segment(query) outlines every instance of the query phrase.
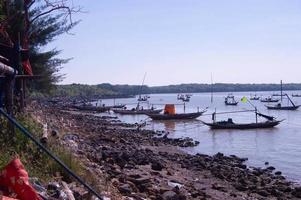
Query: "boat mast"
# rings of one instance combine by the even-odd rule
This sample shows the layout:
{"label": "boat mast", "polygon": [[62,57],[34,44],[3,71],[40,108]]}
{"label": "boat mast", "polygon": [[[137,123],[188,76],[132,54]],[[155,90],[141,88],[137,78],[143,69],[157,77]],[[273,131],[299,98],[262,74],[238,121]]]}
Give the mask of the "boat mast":
{"label": "boat mast", "polygon": [[280,93],[281,97],[281,103],[283,99],[283,98],[282,94],[283,96],[282,85],[282,80],[280,81],[281,87],[281,95]]}
{"label": "boat mast", "polygon": [[212,72],[211,75],[211,103],[213,103],[213,83]]}
{"label": "boat mast", "polygon": [[142,87],[143,87],[146,76],[147,73],[145,73],[143,79],[140,89],[139,94],[139,100],[141,97],[142,91]]}

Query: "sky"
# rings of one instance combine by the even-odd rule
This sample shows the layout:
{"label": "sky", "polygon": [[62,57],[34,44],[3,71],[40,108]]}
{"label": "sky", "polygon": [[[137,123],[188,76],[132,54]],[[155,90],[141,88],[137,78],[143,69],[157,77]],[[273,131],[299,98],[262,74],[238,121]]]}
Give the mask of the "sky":
{"label": "sky", "polygon": [[140,0],[73,0],[75,5],[82,6],[85,12],[74,15],[73,18],[82,20],[72,31],[73,35],[66,34],[61,36],[47,48],[62,49],[61,58],[73,58],[69,63],[65,65],[62,71],[66,76],[61,84],[79,83],[90,84],[106,83],[119,84],[141,84],[144,74],[147,73],[145,84],[152,86],[186,83],[210,83],[212,74],[213,82],[224,83],[279,83],[280,79],[287,83],[301,83],[301,0],[295,0]]}

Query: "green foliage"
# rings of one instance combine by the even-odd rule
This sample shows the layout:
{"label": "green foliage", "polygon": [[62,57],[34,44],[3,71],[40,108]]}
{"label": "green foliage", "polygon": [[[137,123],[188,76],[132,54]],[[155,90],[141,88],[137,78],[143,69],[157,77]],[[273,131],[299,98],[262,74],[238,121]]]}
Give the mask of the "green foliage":
{"label": "green foliage", "polygon": [[[19,131],[17,129],[16,135],[16,139],[14,142],[9,140],[8,137],[0,137],[0,168],[2,168],[8,164],[15,156],[19,157],[24,165],[30,176],[37,177],[43,181],[47,181],[59,173],[63,179],[67,181],[71,181],[71,177],[55,162],[48,156],[39,149],[38,149],[36,145]],[[64,162],[68,166],[77,174],[82,176],[85,174],[85,170],[83,166],[79,160],[75,158],[70,151],[65,149],[57,144],[57,141],[48,142],[48,148]],[[19,114],[17,117],[18,121],[27,129],[32,133],[33,133],[36,138],[40,138],[42,134],[42,125],[38,123],[29,115],[23,114]],[[0,122],[1,128],[0,133],[3,136],[8,134],[7,132],[6,121],[2,118],[0,118]]]}
{"label": "green foliage", "polygon": [[[70,84],[72,85],[57,85],[56,90],[53,91],[52,95],[57,96],[67,96],[72,97],[76,96],[91,97],[124,97],[134,95],[143,94],[166,93],[188,93],[211,92],[212,89],[215,92],[228,92],[251,91],[276,91],[280,90],[279,84],[231,84],[217,83],[212,85],[210,84],[186,84],[163,86],[159,86],[153,87],[143,86],[141,89],[141,86],[121,85],[113,85],[106,83],[102,84],[94,85]],[[301,84],[295,84],[283,84],[283,90],[301,90]]]}
{"label": "green foliage", "polygon": [[[57,57],[62,52],[56,49],[44,50],[45,46],[55,40],[58,36],[71,30],[77,23],[69,24],[66,19],[63,15],[57,14],[59,15],[46,15],[39,18],[32,23],[30,27],[30,59],[32,66],[34,74],[42,76],[41,78],[33,82],[32,89],[45,93],[50,93],[53,88],[54,88],[54,84],[62,80],[63,79],[63,75],[59,73],[63,65],[71,59],[62,59]],[[35,7],[37,8],[30,13],[31,18],[39,14],[43,11],[43,7]]]}

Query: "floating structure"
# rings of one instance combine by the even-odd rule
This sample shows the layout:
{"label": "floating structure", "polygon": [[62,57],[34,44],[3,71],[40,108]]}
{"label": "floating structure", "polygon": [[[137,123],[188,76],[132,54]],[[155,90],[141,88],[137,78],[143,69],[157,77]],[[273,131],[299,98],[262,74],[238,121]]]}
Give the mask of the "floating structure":
{"label": "floating structure", "polygon": [[[276,120],[275,117],[270,116],[262,114],[257,111],[257,109],[253,110],[243,111],[238,111],[228,112],[218,113],[214,112],[212,115],[212,119],[213,121],[212,123],[204,122],[203,123],[208,126],[212,129],[254,129],[267,128],[271,128],[276,126],[280,124],[283,120]],[[219,114],[225,114],[243,112],[252,112],[250,111],[255,112],[256,120],[254,123],[237,123],[233,122],[232,118],[228,118],[228,120],[224,121],[216,121],[216,115]],[[258,116],[266,119],[266,121],[262,122],[258,122]]]}
{"label": "floating structure", "polygon": [[236,101],[233,95],[229,94],[226,98],[225,96],[225,102],[224,100],[225,104],[225,105],[234,106],[236,106],[238,103],[238,101]]}
{"label": "floating structure", "polygon": [[260,102],[261,100],[261,102],[270,103],[274,103],[279,102],[279,99],[274,99],[271,97],[267,97],[265,98],[261,98]]}
{"label": "floating structure", "polygon": [[182,100],[184,102],[189,102],[192,95],[190,94],[178,94],[177,97],[178,100]]}
{"label": "floating structure", "polygon": [[261,98],[255,94],[256,95],[251,95],[250,100],[254,100],[252,101],[258,100]]}
{"label": "floating structure", "polygon": [[[279,103],[275,105],[265,105],[268,109],[277,110],[296,110],[301,106],[299,105],[295,105],[294,103],[287,94],[283,94],[282,87],[282,80],[280,81],[281,89],[281,94],[280,92],[281,98],[281,103]],[[291,105],[283,106],[282,103],[283,97],[287,97],[288,100]]]}
{"label": "floating structure", "polygon": [[156,120],[184,120],[195,119],[199,117],[204,113],[206,112],[206,108],[205,110],[192,113],[176,113],[175,110],[175,105],[173,104],[166,104],[164,109],[164,113],[162,114],[147,114],[151,119]]}
{"label": "floating structure", "polygon": [[292,97],[301,97],[301,94],[292,94]]}
{"label": "floating structure", "polygon": [[264,105],[268,108],[266,109],[277,110],[297,110],[301,105],[295,105],[294,103],[286,93],[285,97],[286,96],[291,104],[291,105],[284,106],[283,107],[282,102],[275,105]]}

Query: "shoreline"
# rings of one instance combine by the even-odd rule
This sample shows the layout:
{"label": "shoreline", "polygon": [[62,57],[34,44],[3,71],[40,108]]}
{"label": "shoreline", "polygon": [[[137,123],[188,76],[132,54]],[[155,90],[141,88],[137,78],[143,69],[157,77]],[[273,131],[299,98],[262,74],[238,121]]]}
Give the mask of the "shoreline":
{"label": "shoreline", "polygon": [[31,105],[40,112],[31,110],[32,114],[49,124],[49,126],[59,130],[60,134],[60,143],[65,145],[73,151],[74,155],[86,161],[92,171],[99,171],[106,176],[106,180],[111,188],[105,192],[110,197],[110,189],[117,191],[117,197],[111,196],[113,200],[128,197],[135,199],[250,199],[296,199],[301,198],[301,187],[287,180],[272,166],[263,169],[247,166],[244,159],[234,156],[224,156],[221,152],[211,156],[201,154],[191,155],[177,147],[182,146],[193,146],[198,144],[188,138],[184,139],[173,139],[165,137],[160,133],[149,130],[137,129],[136,125],[123,123],[114,117],[97,117],[92,113],[73,111],[64,111],[52,104],[35,102]]}

